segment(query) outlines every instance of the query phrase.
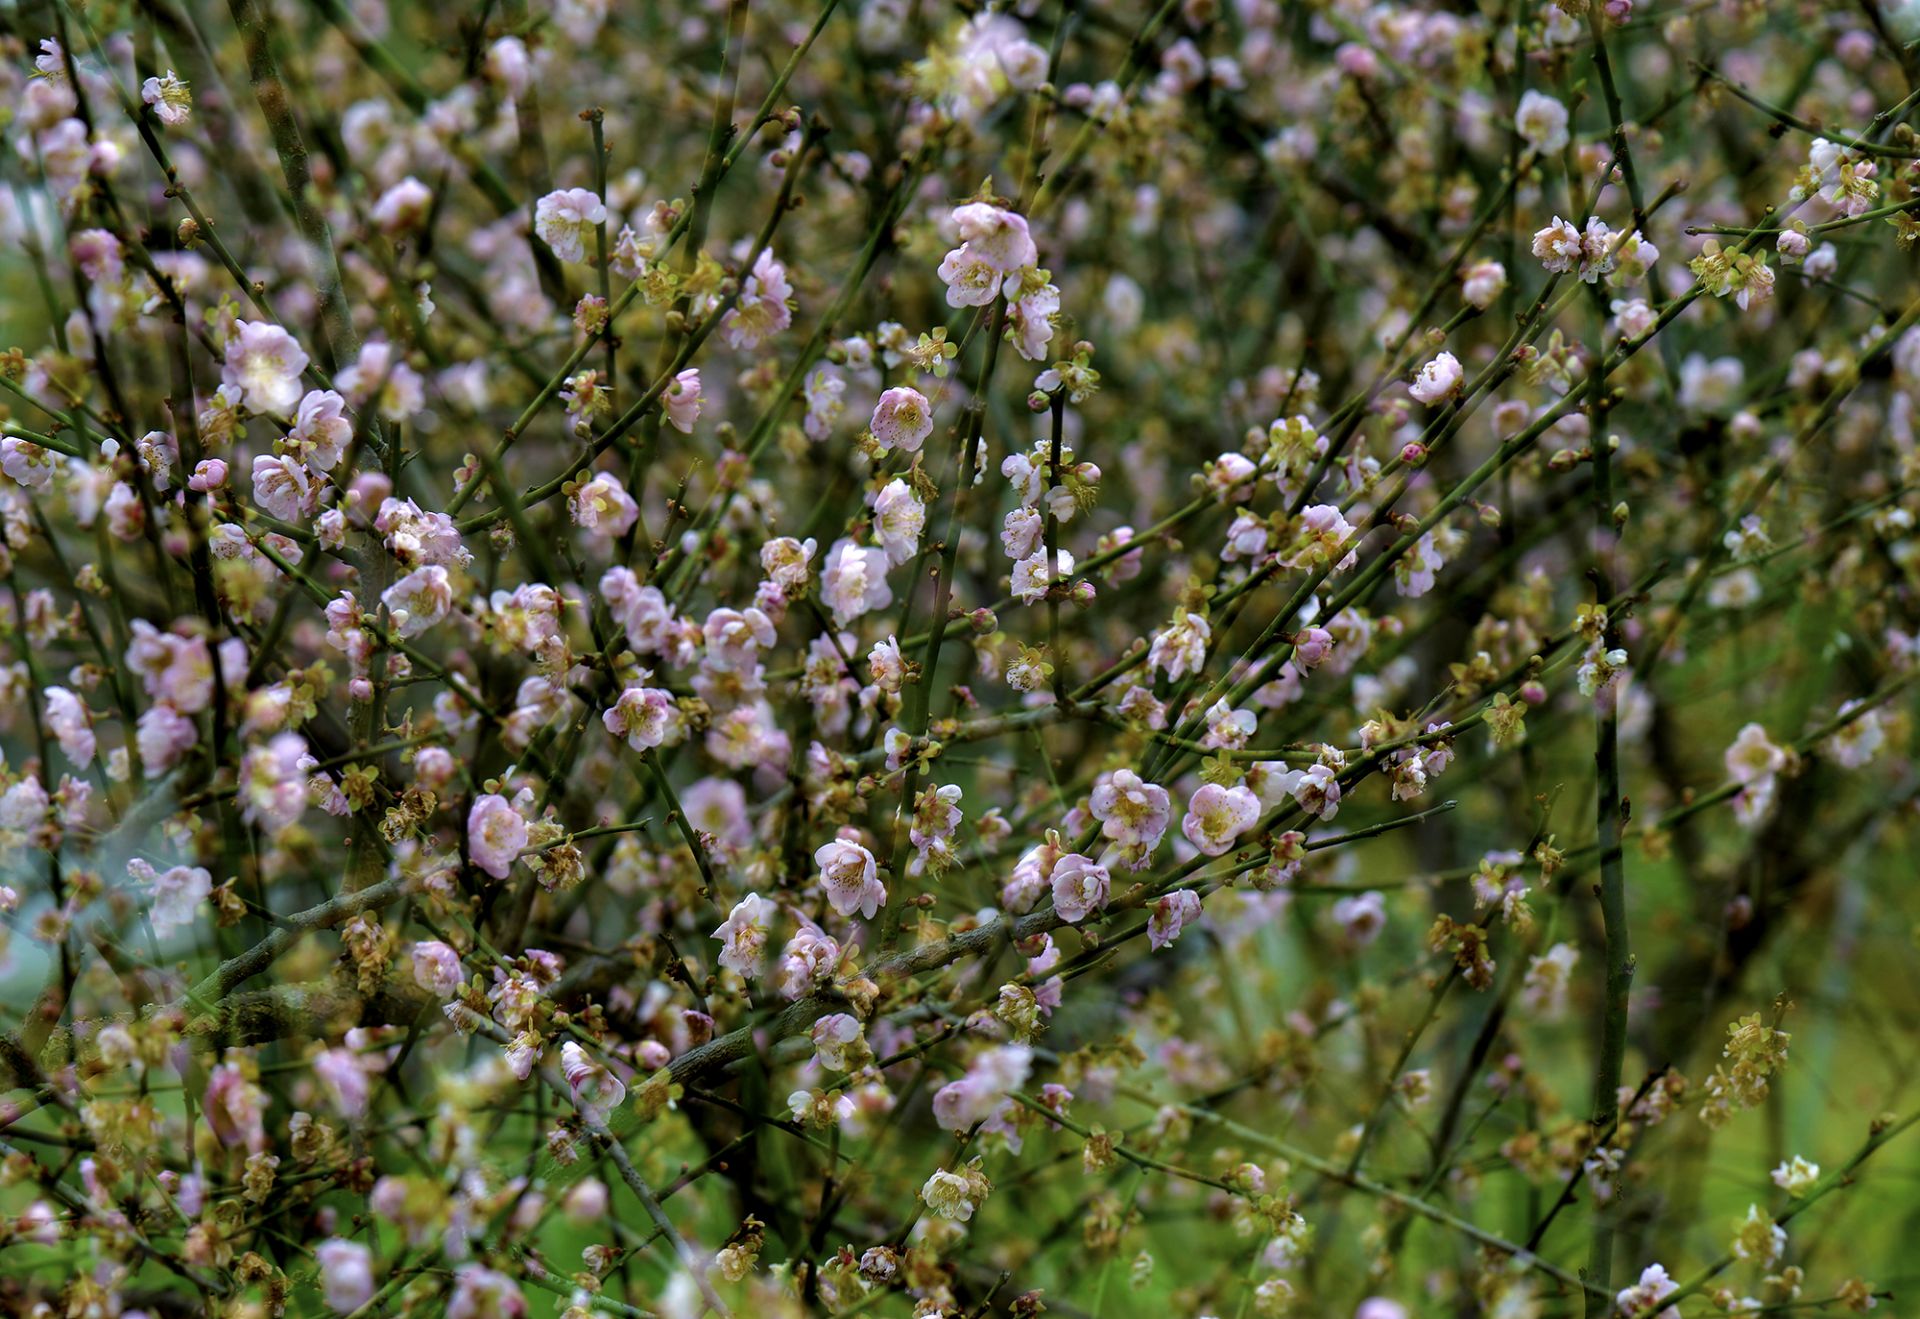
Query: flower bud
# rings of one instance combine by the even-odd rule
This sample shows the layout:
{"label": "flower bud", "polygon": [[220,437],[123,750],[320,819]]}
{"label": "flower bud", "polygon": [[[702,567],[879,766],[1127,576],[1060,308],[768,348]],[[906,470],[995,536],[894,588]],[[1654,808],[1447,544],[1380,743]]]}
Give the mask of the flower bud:
{"label": "flower bud", "polygon": [[591,1124],[604,1124],[609,1113],[623,1102],[626,1096],[625,1085],[604,1066],[593,1061],[576,1041],[567,1041],[562,1047],[562,1072],[572,1094],[575,1105]]}
{"label": "flower bud", "polygon": [[586,1226],[598,1221],[605,1215],[608,1205],[608,1188],[599,1178],[588,1176],[568,1191],[562,1202],[562,1212],[569,1221],[578,1226]]}

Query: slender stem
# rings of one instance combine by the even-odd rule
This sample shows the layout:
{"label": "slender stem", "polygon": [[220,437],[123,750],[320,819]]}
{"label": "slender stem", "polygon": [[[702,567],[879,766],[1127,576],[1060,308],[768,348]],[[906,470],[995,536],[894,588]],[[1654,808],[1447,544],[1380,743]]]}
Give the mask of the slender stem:
{"label": "slender stem", "polygon": [[[1618,1094],[1623,1069],[1634,963],[1628,919],[1624,856],[1621,845],[1622,815],[1618,745],[1618,685],[1595,696],[1596,839],[1599,852],[1599,901],[1604,930],[1604,984],[1601,1030],[1595,1064],[1589,1124],[1595,1133],[1612,1129],[1620,1117]],[[1604,653],[1614,650],[1617,639],[1616,615],[1606,604],[1614,596],[1608,560],[1617,534],[1612,473],[1611,439],[1607,431],[1609,390],[1597,372],[1589,387],[1593,481],[1591,491],[1593,522],[1589,572],[1604,621],[1598,648]],[[1604,1206],[1595,1214],[1586,1277],[1604,1290],[1610,1288],[1616,1216]],[[1605,309],[1595,294],[1596,353],[1604,353]],[[1594,1313],[1590,1298],[1586,1312]]]}

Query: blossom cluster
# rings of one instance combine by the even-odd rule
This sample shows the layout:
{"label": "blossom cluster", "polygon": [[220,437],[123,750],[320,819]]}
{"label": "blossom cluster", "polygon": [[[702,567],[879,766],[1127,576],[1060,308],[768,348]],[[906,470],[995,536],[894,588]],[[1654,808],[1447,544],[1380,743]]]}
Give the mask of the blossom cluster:
{"label": "blossom cluster", "polygon": [[1912,695],[1920,670],[1920,283],[1912,5],[1530,0],[1517,4],[807,0],[434,6],[394,0],[22,6],[1,28],[0,565],[0,1308],[29,1315],[944,1316],[1011,1314],[1661,1316],[1875,1308],[1901,1245],[1879,1153],[1898,1137],[1913,1004],[1873,968],[1911,955]]}

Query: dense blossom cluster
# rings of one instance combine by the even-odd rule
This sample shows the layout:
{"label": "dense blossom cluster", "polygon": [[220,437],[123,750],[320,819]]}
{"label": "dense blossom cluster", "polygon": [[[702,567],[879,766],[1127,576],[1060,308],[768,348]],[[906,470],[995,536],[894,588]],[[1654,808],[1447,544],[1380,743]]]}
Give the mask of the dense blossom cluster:
{"label": "dense blossom cluster", "polygon": [[1680,1315],[1875,1308],[1894,1244],[1789,1219],[1874,1211],[1872,1155],[1898,1135],[1912,988],[1860,985],[1869,959],[1911,955],[1912,886],[1876,858],[1910,826],[1912,682],[1920,673],[1920,302],[1907,251],[1920,235],[1920,5],[1559,0],[1511,4],[793,0],[61,4],[0,17],[0,390],[0,1308],[35,1315],[1100,1315]]}

